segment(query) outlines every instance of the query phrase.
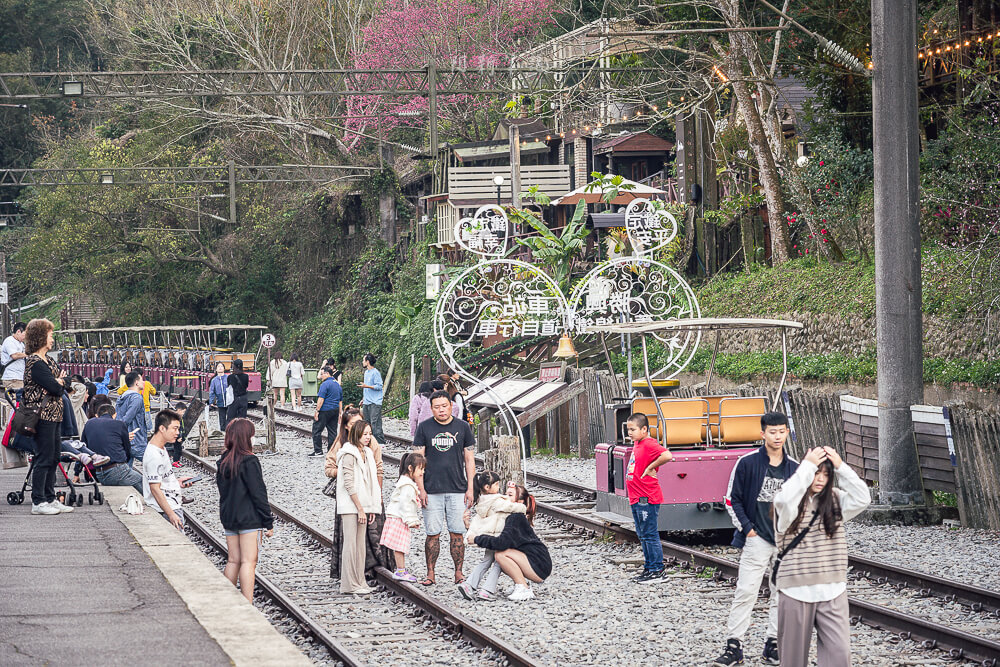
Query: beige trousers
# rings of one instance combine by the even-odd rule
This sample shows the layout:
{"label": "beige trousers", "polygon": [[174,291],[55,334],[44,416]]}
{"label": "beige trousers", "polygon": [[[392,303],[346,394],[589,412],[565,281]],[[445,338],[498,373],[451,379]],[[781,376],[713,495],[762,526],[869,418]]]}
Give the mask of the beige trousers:
{"label": "beige trousers", "polygon": [[341,556],[341,593],[350,594],[371,592],[371,588],[367,584],[364,576],[365,558],[365,546],[366,526],[359,525],[357,514],[342,514],[343,544]]}
{"label": "beige trousers", "polygon": [[848,597],[846,591],[833,600],[815,603],[801,602],[783,594],[779,595],[778,608],[778,646],[782,667],[806,667],[809,663],[809,652],[814,627],[817,635],[817,667],[850,667],[850,631]]}

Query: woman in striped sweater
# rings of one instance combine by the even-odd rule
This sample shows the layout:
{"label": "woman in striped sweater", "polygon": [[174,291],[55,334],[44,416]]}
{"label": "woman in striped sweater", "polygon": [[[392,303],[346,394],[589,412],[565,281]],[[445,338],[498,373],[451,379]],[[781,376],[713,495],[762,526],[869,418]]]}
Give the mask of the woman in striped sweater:
{"label": "woman in striped sweater", "polygon": [[[850,663],[850,629],[846,587],[848,556],[843,524],[863,511],[871,502],[869,488],[830,446],[812,449],[804,458],[795,474],[785,482],[774,498],[776,544],[779,550],[780,568],[777,564],[776,585],[779,593],[778,612],[778,642],[782,665],[786,667],[805,667],[808,663],[812,631],[817,630],[817,667],[848,667]],[[842,487],[835,488],[834,476]],[[791,544],[803,533],[797,544]]]}

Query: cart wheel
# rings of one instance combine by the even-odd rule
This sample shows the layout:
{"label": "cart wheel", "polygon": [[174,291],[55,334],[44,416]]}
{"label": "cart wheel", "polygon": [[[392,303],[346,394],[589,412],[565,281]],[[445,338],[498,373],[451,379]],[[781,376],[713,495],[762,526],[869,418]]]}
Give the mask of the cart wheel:
{"label": "cart wheel", "polygon": [[77,496],[77,507],[82,507],[83,503],[83,498],[82,493]]}
{"label": "cart wheel", "polygon": [[19,504],[18,493],[16,492],[10,492],[7,496],[7,502],[11,505],[15,505]]}
{"label": "cart wheel", "polygon": [[23,492],[18,492],[18,503],[16,504],[23,504],[24,500],[24,496],[25,497]]}
{"label": "cart wheel", "polygon": [[62,501],[68,506],[74,506],[76,502],[76,496],[75,492],[71,492],[68,497]]}
{"label": "cart wheel", "polygon": [[94,502],[94,498],[93,493],[88,493],[88,504],[93,506]]}
{"label": "cart wheel", "polygon": [[104,503],[104,497],[102,492],[98,492],[96,496],[98,503],[98,504],[103,505]]}

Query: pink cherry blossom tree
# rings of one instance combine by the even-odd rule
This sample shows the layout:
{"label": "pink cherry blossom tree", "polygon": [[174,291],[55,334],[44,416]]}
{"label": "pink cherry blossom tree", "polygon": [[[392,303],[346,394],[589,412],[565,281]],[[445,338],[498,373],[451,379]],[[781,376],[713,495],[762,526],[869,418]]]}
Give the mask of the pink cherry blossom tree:
{"label": "pink cherry blossom tree", "polygon": [[[488,68],[509,66],[513,56],[538,39],[543,29],[551,23],[554,0],[387,0],[363,30],[360,48],[352,54],[352,67],[363,70],[419,69],[432,64],[441,69],[461,68],[473,72]],[[351,150],[365,139],[403,127],[426,127],[428,100],[423,96],[392,96],[362,95],[348,98],[344,142]],[[490,106],[499,107],[503,101],[488,96],[452,95],[438,97],[439,126],[445,134],[468,140],[482,139],[488,130],[484,115]],[[375,77],[370,77],[373,86],[377,85]]]}

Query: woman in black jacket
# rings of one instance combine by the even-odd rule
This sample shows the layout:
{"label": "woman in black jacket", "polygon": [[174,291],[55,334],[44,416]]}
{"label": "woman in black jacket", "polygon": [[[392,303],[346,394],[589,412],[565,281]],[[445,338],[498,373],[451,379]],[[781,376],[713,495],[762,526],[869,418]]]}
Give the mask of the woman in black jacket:
{"label": "woman in black jacket", "polygon": [[231,421],[236,418],[246,418],[247,414],[249,377],[244,371],[242,359],[235,359],[232,363],[232,371],[229,375],[227,381],[229,386],[233,388],[233,402],[228,406],[227,413],[227,420]]}
{"label": "woman in black jacket", "polygon": [[481,535],[475,537],[475,544],[487,550],[493,550],[496,561],[501,568],[515,583],[515,588],[508,598],[514,601],[523,601],[535,597],[527,581],[541,583],[551,574],[552,566],[549,551],[533,531],[532,522],[536,507],[535,498],[522,486],[515,486],[513,501],[526,505],[526,514],[514,513],[509,515],[499,536]]}
{"label": "woman in black jacket", "polygon": [[54,343],[52,322],[46,319],[33,319],[26,325],[24,345],[26,353],[22,399],[25,406],[40,409],[40,414],[34,438],[36,448],[33,460],[31,497],[32,501],[32,514],[47,515],[70,512],[74,509],[63,504],[56,499],[54,483],[60,448],[60,432],[64,414],[63,394],[73,392],[65,371],[60,371],[54,361],[47,356]]}
{"label": "woman in black jacket", "polygon": [[259,459],[253,454],[252,439],[255,428],[249,420],[240,418],[228,424],[225,437],[225,451],[218,463],[218,472],[216,480],[220,495],[220,519],[225,531],[228,553],[224,574],[235,586],[239,580],[239,586],[244,596],[252,602],[256,568],[261,536],[271,537],[273,533],[273,517],[271,513]]}

